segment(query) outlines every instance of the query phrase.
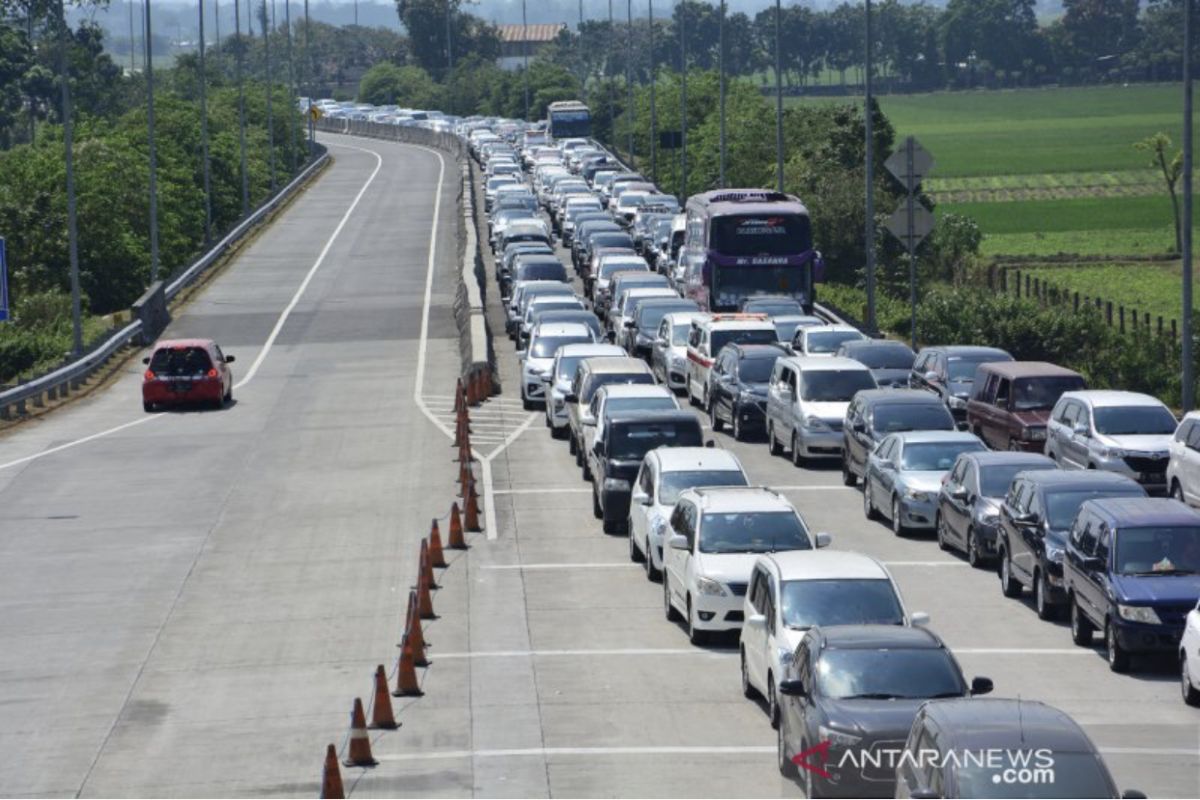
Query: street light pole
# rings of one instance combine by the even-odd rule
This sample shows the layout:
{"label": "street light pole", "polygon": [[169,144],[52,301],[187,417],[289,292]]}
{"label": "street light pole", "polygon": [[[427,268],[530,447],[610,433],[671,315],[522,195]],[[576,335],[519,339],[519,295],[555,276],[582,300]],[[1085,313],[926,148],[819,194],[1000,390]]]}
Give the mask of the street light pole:
{"label": "street light pole", "polygon": [[725,0],[720,0],[719,5],[719,186],[723,189],[726,185],[727,146],[726,123],[726,65],[725,32],[726,4]]}
{"label": "street light pole", "polygon": [[781,0],[776,0],[775,7],[775,62],[776,84],[776,178],[777,190],[782,193],[784,189],[783,158],[783,122],[781,41]]}
{"label": "street light pole", "polygon": [[522,0],[521,8],[522,12],[522,34],[523,68],[524,112],[524,118],[527,122],[530,118],[529,77],[529,46],[527,16],[526,0]]}
{"label": "street light pole", "polygon": [[64,163],[66,175],[68,236],[68,246],[72,302],[73,354],[78,355],[82,352],[81,291],[79,270],[76,197],[73,162],[73,132],[72,107],[67,65],[68,61],[67,52],[70,41],[70,32],[65,15],[64,0],[58,0],[59,26],[59,66],[61,90],[64,149]]}
{"label": "street light pole", "polygon": [[687,87],[688,70],[686,42],[686,9],[685,0],[680,0],[679,11],[680,45],[681,87],[681,165],[680,200],[681,204],[686,201],[687,195]]}
{"label": "street light pole", "polygon": [[606,37],[606,53],[604,62],[607,91],[609,123],[610,127],[609,136],[610,143],[615,149],[616,143],[616,129],[615,122],[616,116],[610,65],[610,60],[613,56],[614,32],[613,0],[608,0],[608,29]]}
{"label": "street light pole", "polygon": [[1183,66],[1184,98],[1182,186],[1183,200],[1181,232],[1182,258],[1182,366],[1183,370],[1182,404],[1184,412],[1192,410],[1194,404],[1193,317],[1192,244],[1193,168],[1193,92],[1191,52],[1192,48],[1193,0],[1184,0],[1184,33]]}
{"label": "street light pole", "polygon": [[235,60],[236,80],[238,91],[239,130],[242,213],[243,218],[249,214],[249,178],[247,166],[245,112],[245,106],[243,76],[243,52],[245,43],[241,40],[240,31],[240,0],[234,0],[235,12]]}
{"label": "street light pole", "polygon": [[875,276],[875,252],[874,183],[872,91],[873,44],[871,18],[871,0],[865,0],[865,38],[866,42],[864,84],[865,170],[865,258],[867,305],[867,329],[872,333],[876,331]]}
{"label": "street light pole", "polygon": [[204,240],[207,245],[211,240],[212,214],[211,182],[206,88],[207,78],[205,53],[206,49],[204,26],[204,0],[199,0],[199,66],[200,76],[199,87],[203,182],[205,201],[205,217]]}
{"label": "street light pole", "polygon": [[654,29],[655,24],[653,6],[653,0],[648,0],[649,42],[650,64],[650,138],[651,170],[652,178],[656,184],[658,180],[657,163],[657,152],[658,148],[657,135],[656,91],[657,73],[657,65],[655,48]]}
{"label": "street light pole", "polygon": [[290,0],[285,0],[285,21],[286,33],[285,42],[288,67],[288,75],[289,95],[291,99],[291,109],[288,114],[289,148],[289,171],[293,176],[296,172],[296,132],[293,115],[296,111],[297,91],[293,58],[292,41],[292,29],[290,19]]}
{"label": "street light pole", "polygon": [[635,143],[634,137],[636,116],[633,83],[633,31],[632,0],[627,0],[627,40],[628,50],[626,70],[626,75],[628,102],[627,120],[628,134],[628,153],[630,161],[630,166],[636,168]]}
{"label": "street light pole", "polygon": [[309,155],[311,159],[315,154],[315,122],[312,112],[314,89],[315,70],[310,47],[310,29],[309,0],[304,0],[304,42],[305,70],[307,81],[307,90],[308,102],[306,110],[309,144]]}
{"label": "street light pole", "polygon": [[157,169],[154,108],[153,61],[151,6],[150,0],[145,0],[145,48],[146,70],[149,170],[149,222],[151,273],[150,278],[152,283],[157,280],[159,269],[159,252],[157,186]]}
{"label": "street light pole", "polygon": [[264,40],[264,57],[266,96],[266,119],[268,138],[269,183],[271,192],[275,193],[276,183],[275,134],[273,122],[273,88],[270,49],[270,33],[274,26],[273,11],[273,0],[272,1],[272,14],[268,16],[267,0],[262,0],[260,25],[263,30]]}

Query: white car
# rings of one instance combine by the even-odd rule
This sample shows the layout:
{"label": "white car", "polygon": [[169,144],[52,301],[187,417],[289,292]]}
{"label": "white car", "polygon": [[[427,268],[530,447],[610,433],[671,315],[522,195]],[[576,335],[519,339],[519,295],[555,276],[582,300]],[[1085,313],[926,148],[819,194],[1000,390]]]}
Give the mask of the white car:
{"label": "white car", "polygon": [[711,368],[722,348],[729,343],[762,344],[772,344],[778,341],[776,327],[765,314],[722,313],[705,315],[694,320],[689,335],[687,353],[687,394],[693,403],[707,409],[710,390],[710,378]]}
{"label": "white car", "polygon": [[1176,430],[1169,447],[1169,460],[1166,473],[1167,483],[1171,496],[1194,507],[1200,506],[1200,412],[1190,412],[1183,417]]}
{"label": "white car", "polygon": [[638,287],[622,290],[621,295],[617,300],[617,305],[613,307],[606,320],[610,333],[610,338],[619,339],[625,328],[625,322],[632,318],[631,309],[632,301],[655,297],[668,298],[678,298],[678,294],[671,288],[661,287]]}
{"label": "white car", "polygon": [[797,329],[792,340],[791,348],[795,356],[833,357],[843,342],[870,338],[850,325],[821,325],[819,326],[802,326]]}
{"label": "white car", "polygon": [[[1185,703],[1192,706],[1200,706],[1200,603],[1186,617],[1184,632],[1180,643],[1179,656],[1181,679],[1181,693]],[[1189,659],[1188,653],[1193,654]]]}
{"label": "white car", "polygon": [[546,423],[551,432],[552,437],[557,439],[566,438],[569,424],[565,398],[570,392],[576,370],[580,362],[587,358],[606,356],[625,357],[624,349],[612,344],[602,343],[580,343],[565,345],[559,348],[555,356],[551,369],[544,379],[545,386],[544,390]]}
{"label": "white car", "polygon": [[741,464],[733,453],[724,449],[700,447],[659,447],[645,456],[634,484],[631,501],[629,527],[630,560],[645,563],[647,578],[652,581],[660,578],[663,564],[663,538],[680,493],[687,488],[718,486],[748,486],[749,482]]}
{"label": "white car", "polygon": [[787,551],[760,556],[754,566],[744,604],[744,621],[740,642],[742,692],[748,697],[759,695],[767,700],[769,719],[774,728],[780,723],[776,688],[781,680],[790,679],[792,658],[806,631],[813,626],[873,624],[896,625],[925,625],[929,619],[927,613],[907,613],[898,588],[888,570],[872,556],[850,551]]}
{"label": "white car", "polygon": [[689,489],[681,493],[670,519],[663,555],[664,610],[669,621],[684,618],[691,643],[700,645],[711,632],[736,631],[743,627],[743,600],[754,564],[759,555],[770,552],[813,549],[827,546],[831,540],[827,533],[810,534],[807,526],[795,507],[780,494],[764,487]]}
{"label": "white car", "polygon": [[609,384],[600,388],[593,396],[591,404],[592,423],[584,426],[584,454],[592,453],[596,441],[603,436],[605,422],[614,413],[633,410],[656,411],[679,410],[678,402],[668,388],[652,384]]}
{"label": "white car", "polygon": [[566,345],[595,342],[591,329],[581,323],[547,323],[537,325],[530,334],[529,348],[523,352],[521,359],[521,397],[525,410],[531,410],[536,403],[545,401],[545,386],[544,377],[552,367],[554,359],[559,348]]}

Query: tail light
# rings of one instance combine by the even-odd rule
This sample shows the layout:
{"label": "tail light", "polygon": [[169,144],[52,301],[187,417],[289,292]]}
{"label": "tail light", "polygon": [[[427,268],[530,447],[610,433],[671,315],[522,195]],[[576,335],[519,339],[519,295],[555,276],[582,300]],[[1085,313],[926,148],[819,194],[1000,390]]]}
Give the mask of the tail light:
{"label": "tail light", "polygon": [[156,379],[155,373],[152,370],[148,369],[144,372],[144,381],[152,381]]}
{"label": "tail light", "polygon": [[211,368],[207,373],[207,378],[214,379],[218,377],[218,373],[215,368]]}

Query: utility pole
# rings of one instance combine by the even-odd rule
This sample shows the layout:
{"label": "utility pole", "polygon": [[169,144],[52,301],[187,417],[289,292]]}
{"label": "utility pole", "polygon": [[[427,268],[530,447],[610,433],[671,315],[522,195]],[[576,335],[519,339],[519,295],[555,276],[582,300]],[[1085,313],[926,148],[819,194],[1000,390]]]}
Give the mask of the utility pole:
{"label": "utility pole", "polygon": [[292,41],[292,28],[290,20],[290,0],[284,0],[285,4],[286,48],[286,56],[288,64],[288,80],[291,102],[291,108],[288,115],[289,149],[289,173],[294,176],[297,170],[296,163],[297,148],[296,143],[296,132],[293,115],[296,111],[297,91],[293,58]]}
{"label": "utility pole", "polygon": [[725,30],[726,6],[725,0],[720,0],[719,5],[719,186],[723,189],[726,185],[727,146],[726,125],[726,67]]}
{"label": "utility pole", "polygon": [[158,279],[159,265],[158,208],[157,199],[157,169],[154,104],[151,0],[145,0],[145,45],[147,100],[149,169],[149,225],[151,268],[150,278],[152,283]]}
{"label": "utility pole", "polygon": [[650,63],[650,136],[651,170],[653,182],[658,182],[657,152],[658,148],[657,135],[656,89],[657,77],[657,66],[655,46],[655,24],[653,6],[653,0],[648,0],[649,41]]}
{"label": "utility pole", "polygon": [[628,132],[628,153],[631,167],[636,168],[635,141],[635,125],[636,117],[633,82],[633,31],[632,0],[627,0],[627,38],[628,50],[626,70],[626,76],[628,100],[627,122]]}
{"label": "utility pole", "polygon": [[685,0],[680,0],[679,11],[680,45],[681,85],[681,173],[680,192],[679,196],[681,205],[686,202],[687,194],[687,85],[688,71],[685,28],[686,12]]}
{"label": "utility pole", "polygon": [[[583,59],[580,57],[580,83],[581,91],[585,104],[587,99],[587,74]],[[579,16],[579,26],[578,24],[580,54],[583,48],[583,37],[584,9],[583,0],[579,0],[578,4]]]}
{"label": "utility pole", "polygon": [[264,36],[264,57],[266,96],[266,110],[268,141],[269,169],[269,183],[271,192],[274,193],[276,186],[276,169],[272,98],[273,88],[270,49],[270,33],[274,26],[273,14],[268,18],[267,0],[262,0],[260,25]]}
{"label": "utility pole", "polygon": [[359,24],[358,9],[358,0],[354,0],[354,25],[357,27]]}
{"label": "utility pole", "polygon": [[614,52],[614,29],[613,0],[608,0],[608,23],[607,42],[605,60],[605,73],[607,88],[608,105],[610,121],[610,142],[615,148],[616,140],[616,130],[615,121],[616,117],[611,72],[609,64]]}
{"label": "utility pole", "polygon": [[249,214],[249,178],[247,166],[246,143],[245,108],[243,77],[243,56],[244,44],[240,35],[240,13],[239,0],[234,0],[235,14],[235,48],[236,80],[238,91],[239,132],[240,136],[240,163],[242,214],[243,218]]}
{"label": "utility pole", "polygon": [[1185,413],[1194,407],[1194,367],[1192,318],[1193,312],[1192,243],[1193,169],[1193,91],[1191,51],[1192,47],[1193,0],[1184,0],[1184,29],[1183,66],[1184,98],[1182,186],[1183,199],[1181,233],[1182,255],[1182,369],[1182,405]]}
{"label": "utility pole", "polygon": [[775,62],[776,84],[776,179],[777,189],[780,193],[784,191],[783,155],[783,113],[782,90],[781,29],[782,22],[781,15],[781,0],[776,0],[775,7]]}
{"label": "utility pole", "polygon": [[[134,4],[133,0],[127,0],[128,4],[129,30],[129,40],[130,74],[136,71],[135,56],[135,45],[136,39],[135,34],[134,11]],[[30,12],[28,17],[29,29],[29,38],[32,43],[33,26],[32,25],[32,2],[30,2]]]}
{"label": "utility pole", "polygon": [[78,355],[82,352],[81,294],[79,269],[76,198],[73,163],[73,132],[72,107],[67,66],[68,62],[67,53],[70,42],[70,32],[65,15],[64,0],[58,0],[59,26],[59,75],[61,91],[67,199],[68,233],[68,244],[72,301],[73,345],[73,354]]}
{"label": "utility pole", "polygon": [[872,91],[872,70],[873,56],[872,19],[871,0],[865,0],[865,35],[866,47],[864,59],[865,64],[864,81],[865,173],[865,258],[867,305],[866,327],[871,334],[877,331],[875,292],[875,230],[874,207],[874,177]]}
{"label": "utility pole", "polygon": [[211,241],[212,213],[211,182],[206,90],[207,78],[205,54],[206,50],[204,20],[204,0],[198,0],[199,10],[199,62],[200,78],[199,85],[203,183],[205,199],[205,217],[204,240],[207,245]]}
{"label": "utility pole", "polygon": [[309,0],[304,0],[304,47],[305,53],[308,101],[306,110],[309,144],[309,155],[311,159],[315,154],[315,121],[312,114],[313,96],[315,92],[315,65],[312,57],[310,45],[310,31]]}
{"label": "utility pole", "polygon": [[[454,66],[452,36],[452,11],[451,0],[446,0],[446,11],[445,15],[446,37],[447,67],[446,80],[449,84]],[[453,88],[450,93],[449,100],[452,114],[456,106]]]}
{"label": "utility pole", "polygon": [[215,36],[215,50],[218,56],[220,55],[221,44],[220,21],[220,11],[219,0],[213,0]]}
{"label": "utility pole", "polygon": [[522,0],[522,35],[523,69],[524,113],[524,118],[527,122],[530,118],[529,77],[529,45],[526,0]]}

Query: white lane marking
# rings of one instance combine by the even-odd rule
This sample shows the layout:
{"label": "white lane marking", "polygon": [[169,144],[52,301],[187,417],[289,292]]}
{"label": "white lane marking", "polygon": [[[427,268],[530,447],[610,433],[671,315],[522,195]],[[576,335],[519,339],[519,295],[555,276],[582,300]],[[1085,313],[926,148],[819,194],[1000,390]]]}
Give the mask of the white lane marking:
{"label": "white lane marking", "polygon": [[423,414],[448,437],[453,438],[453,431],[446,425],[430,410],[423,397],[423,391],[427,354],[429,324],[434,273],[437,248],[438,227],[440,216],[440,205],[445,169],[445,160],[441,153],[434,149],[419,147],[437,156],[439,163],[439,173],[433,208],[433,215],[428,250],[427,270],[421,320],[416,378],[414,386],[414,401]]}
{"label": "white lane marking", "polygon": [[1188,756],[1200,758],[1200,749],[1172,748],[1150,748],[1128,747],[1103,747],[1099,748],[1100,752],[1106,755],[1133,755]]}
{"label": "white lane marking", "polygon": [[964,561],[936,560],[932,561],[887,561],[883,562],[885,566],[892,567],[963,567],[970,566]]}
{"label": "white lane marking", "polygon": [[983,655],[1095,655],[1097,651],[1091,648],[973,648],[951,647],[951,651],[956,654]]}
{"label": "white lane marking", "polygon": [[504,658],[530,658],[620,656],[700,656],[715,658],[728,658],[737,657],[737,651],[714,651],[698,648],[615,648],[611,649],[575,649],[457,652],[434,654],[434,658],[445,659]]}
{"label": "white lane marking", "polygon": [[346,145],[330,144],[336,147],[343,147],[374,155],[377,164],[368,178],[358,192],[331,235],[327,240],[314,263],[289,302],[280,315],[254,362],[241,380],[234,384],[234,389],[239,388],[251,382],[263,362],[269,353],[289,316],[305,292],[312,279],[323,264],[332,246],[342,231],[368,189],[382,168],[383,158],[376,152]]}
{"label": "white lane marking", "polygon": [[376,757],[380,761],[414,761],[431,759],[495,758],[573,756],[609,756],[712,755],[746,755],[773,754],[777,751],[775,746],[648,746],[644,747],[553,747],[514,749],[423,751],[391,755],[382,753]]}
{"label": "white lane marking", "polygon": [[572,487],[570,488],[553,488],[531,489],[506,489],[494,490],[493,494],[500,495],[527,495],[550,494],[559,494],[590,493],[590,489],[582,487]]}
{"label": "white lane marking", "polygon": [[[377,159],[376,167],[361,188],[334,231],[328,239],[314,264],[278,319],[274,328],[255,361],[242,379],[233,387],[239,389],[251,380],[272,346],[288,316],[306,289],[313,276],[322,264],[333,243],[338,236],[367,189],[375,178],[382,164],[382,159],[377,153],[346,145],[335,144],[331,146],[343,147],[373,154]],[[39,459],[167,416],[161,412],[142,417],[48,449],[4,463],[0,463],[0,471]]]}
{"label": "white lane marking", "polygon": [[826,491],[830,490],[843,491],[855,491],[854,487],[849,487],[838,485],[784,485],[782,486],[770,486],[769,488],[779,491]]}
{"label": "white lane marking", "polygon": [[485,570],[543,570],[568,569],[617,568],[642,569],[639,565],[629,562],[606,562],[586,563],[581,562],[577,563],[542,563],[520,564],[485,565],[478,568]]}

